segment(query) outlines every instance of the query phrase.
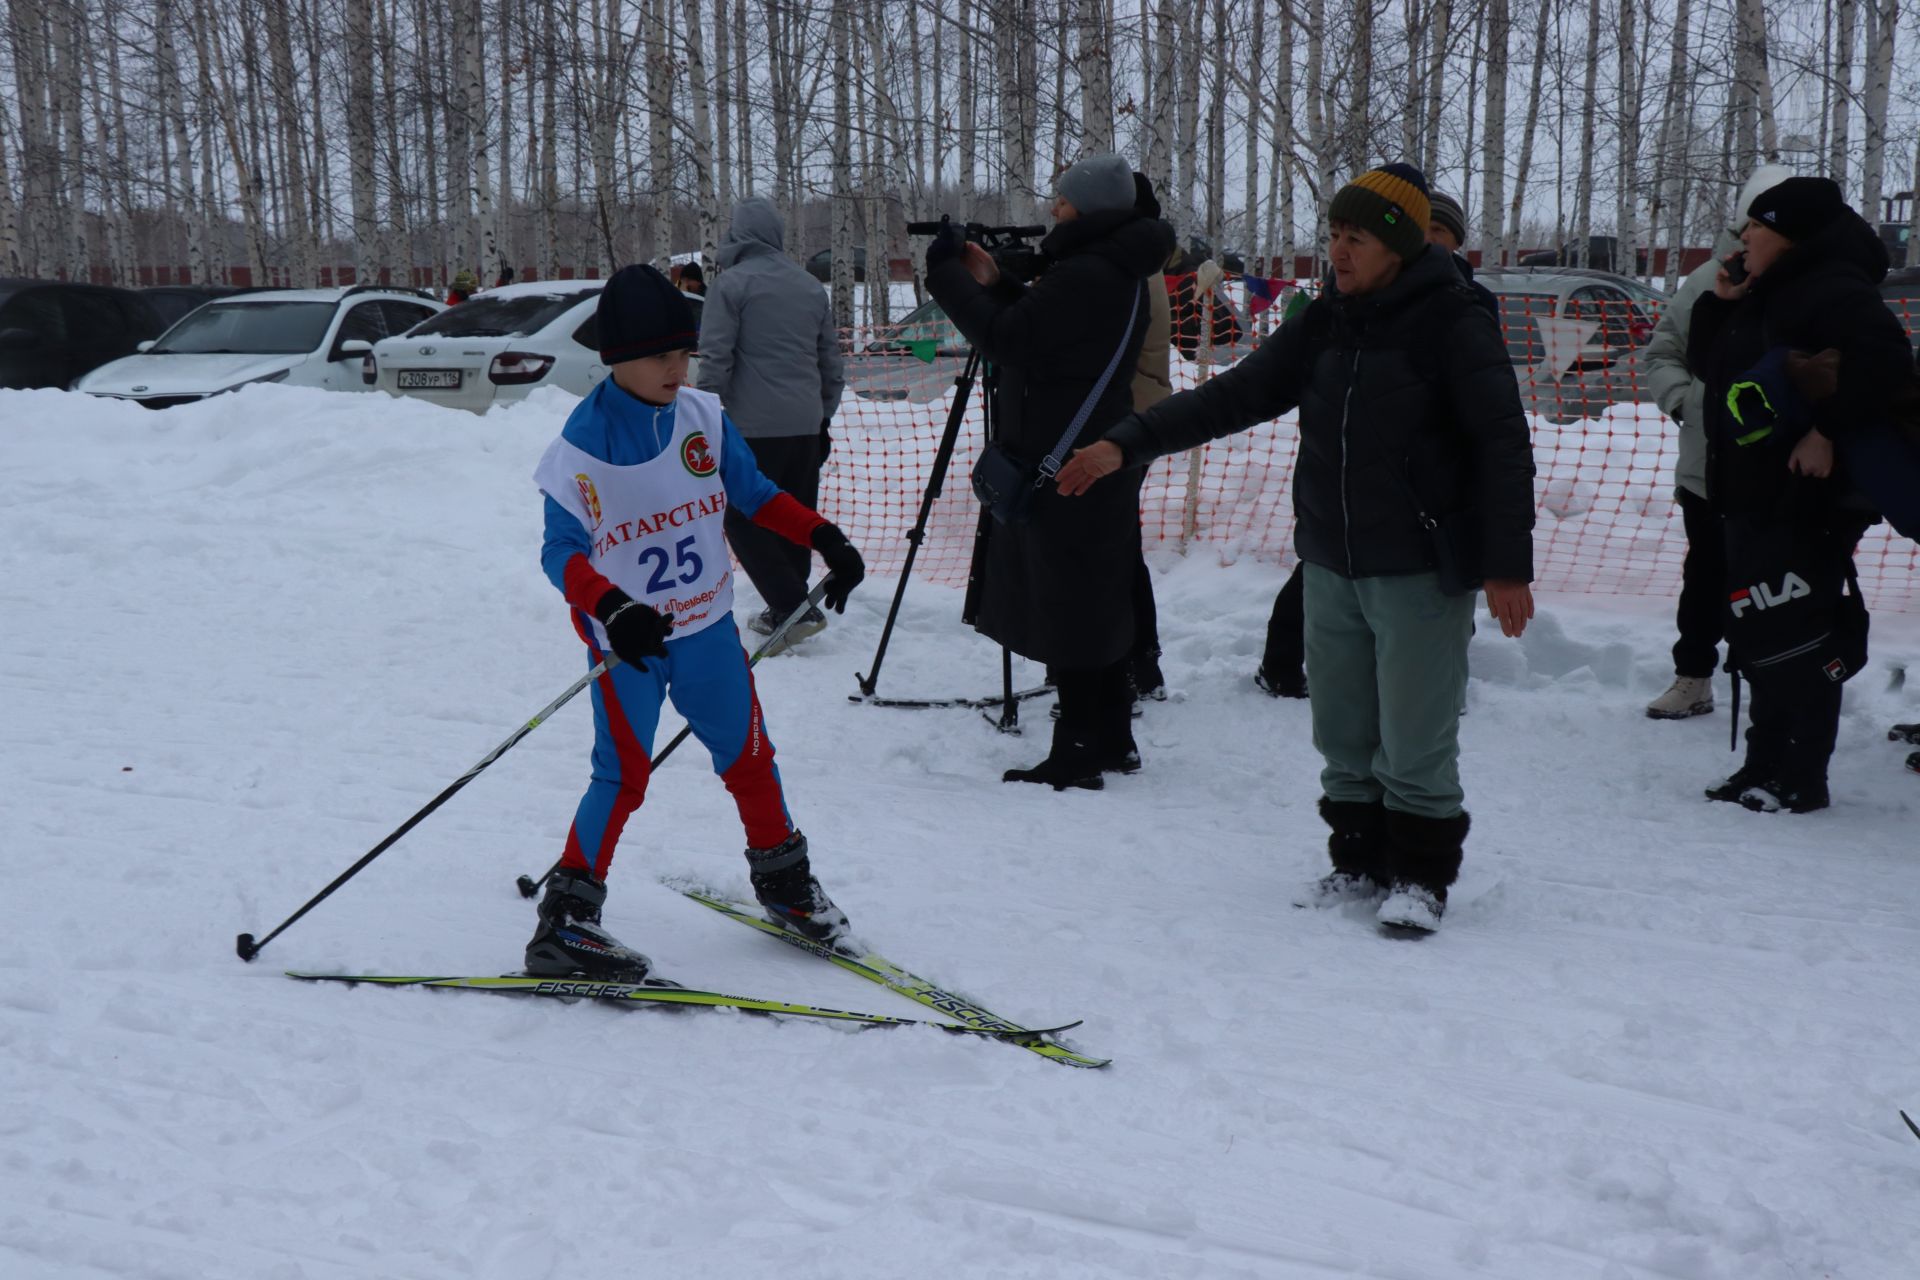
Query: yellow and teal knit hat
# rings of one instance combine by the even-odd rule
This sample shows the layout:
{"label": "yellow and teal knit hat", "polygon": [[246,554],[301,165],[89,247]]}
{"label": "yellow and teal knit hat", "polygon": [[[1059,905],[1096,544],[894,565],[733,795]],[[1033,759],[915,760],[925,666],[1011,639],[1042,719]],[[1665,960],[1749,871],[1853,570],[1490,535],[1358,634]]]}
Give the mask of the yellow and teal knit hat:
{"label": "yellow and teal knit hat", "polygon": [[1415,166],[1396,162],[1365,172],[1338,190],[1328,208],[1329,222],[1344,222],[1375,234],[1403,259],[1411,260],[1423,252],[1432,212],[1426,176]]}

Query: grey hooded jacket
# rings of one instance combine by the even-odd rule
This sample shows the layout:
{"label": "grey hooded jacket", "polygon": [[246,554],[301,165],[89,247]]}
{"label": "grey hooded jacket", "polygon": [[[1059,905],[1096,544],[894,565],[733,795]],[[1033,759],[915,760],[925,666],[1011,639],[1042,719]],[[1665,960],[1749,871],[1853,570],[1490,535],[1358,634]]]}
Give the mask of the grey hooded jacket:
{"label": "grey hooded jacket", "polygon": [[771,201],[753,197],[735,205],[726,239],[716,256],[720,270],[706,297],[699,338],[699,388],[717,394],[742,434],[750,439],[814,435],[838,407],[844,384],[843,361],[826,291],[802,267],[784,255],[781,217]]}
{"label": "grey hooded jacket", "polygon": [[1704,385],[1690,370],[1685,360],[1694,306],[1699,297],[1712,289],[1723,258],[1742,247],[1740,240],[1723,229],[1715,244],[1712,256],[1683,280],[1663,310],[1645,352],[1647,386],[1662,411],[1675,420],[1678,430],[1678,457],[1675,469],[1675,484],[1701,498],[1707,497]]}
{"label": "grey hooded jacket", "polygon": [[1718,235],[1711,258],[1687,276],[1664,309],[1645,352],[1647,385],[1660,409],[1676,421],[1678,428],[1678,457],[1675,470],[1676,485],[1702,498],[1707,497],[1704,386],[1686,363],[1692,313],[1700,296],[1712,290],[1722,259],[1743,247],[1739,237],[1747,222],[1746,209],[1763,192],[1794,174],[1789,167],[1769,164],[1757,167],[1737,194],[1727,227]]}

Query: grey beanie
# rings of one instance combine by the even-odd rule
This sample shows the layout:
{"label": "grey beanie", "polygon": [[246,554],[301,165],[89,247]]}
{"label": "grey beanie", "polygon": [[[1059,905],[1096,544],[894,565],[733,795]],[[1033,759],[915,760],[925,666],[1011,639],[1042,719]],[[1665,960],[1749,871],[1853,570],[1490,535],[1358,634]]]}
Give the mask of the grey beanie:
{"label": "grey beanie", "polygon": [[1109,152],[1087,156],[1060,173],[1055,183],[1055,191],[1083,214],[1132,209],[1136,201],[1136,186],[1131,165],[1117,154]]}

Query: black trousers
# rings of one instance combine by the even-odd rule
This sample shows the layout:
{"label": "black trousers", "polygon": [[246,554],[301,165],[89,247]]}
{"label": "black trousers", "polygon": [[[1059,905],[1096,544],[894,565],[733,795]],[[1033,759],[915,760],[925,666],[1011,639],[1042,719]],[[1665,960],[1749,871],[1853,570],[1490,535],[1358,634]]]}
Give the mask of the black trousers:
{"label": "black trousers", "polygon": [[1261,666],[1271,677],[1301,672],[1304,664],[1304,592],[1302,584],[1302,564],[1297,562],[1294,570],[1277,595],[1269,621]]}
{"label": "black trousers", "polygon": [[[812,552],[765,528],[761,528],[729,506],[723,521],[727,540],[745,572],[776,617],[783,618],[805,601]],[[760,471],[799,502],[816,508],[822,459],[818,431],[804,435],[747,439]]]}
{"label": "black trousers", "polygon": [[1058,725],[1065,737],[1087,743],[1104,752],[1120,753],[1135,748],[1131,725],[1133,698],[1128,676],[1129,658],[1104,667],[1090,668],[1049,667],[1049,674],[1057,689],[1060,714]]}
{"label": "black trousers", "polygon": [[1719,520],[1708,500],[1682,488],[1678,492],[1687,544],[1683,567],[1683,580],[1676,613],[1678,636],[1671,653],[1677,676],[1701,678],[1713,676],[1719,662],[1718,644],[1724,639],[1728,589],[1725,543]]}
{"label": "black trousers", "polygon": [[[1836,744],[1842,701],[1842,686],[1814,664],[1793,663],[1776,670],[1747,674],[1749,727],[1746,734],[1746,765],[1793,788],[1827,782],[1829,763]],[[1862,521],[1807,535],[1816,562],[1831,560],[1841,581],[1851,577],[1852,556],[1866,525]]]}
{"label": "black trousers", "polygon": [[1157,631],[1157,609],[1151,571],[1145,560],[1143,551],[1136,565],[1132,595],[1135,629],[1130,658],[1136,663],[1159,658],[1161,652]]}

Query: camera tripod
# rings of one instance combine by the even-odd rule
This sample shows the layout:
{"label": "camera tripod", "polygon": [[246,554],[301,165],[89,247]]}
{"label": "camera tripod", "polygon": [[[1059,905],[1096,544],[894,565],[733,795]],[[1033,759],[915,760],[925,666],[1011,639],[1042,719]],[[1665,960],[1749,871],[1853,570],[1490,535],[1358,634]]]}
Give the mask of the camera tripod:
{"label": "camera tripod", "polygon": [[[1002,690],[998,696],[938,698],[896,698],[879,696],[876,691],[882,665],[935,501],[940,497],[969,399],[977,379],[985,382],[982,401],[986,440],[993,439],[993,409],[997,375],[991,364],[984,365],[977,349],[970,348],[966,363],[955,380],[956,392],[923,493],[914,525],[907,533],[909,548],[868,675],[856,674],[860,692],[849,696],[849,701],[877,706],[920,709],[962,707],[978,709],[1002,732],[1019,733],[1018,703],[1051,692],[1051,683],[1017,691],[1013,688],[1011,651],[1002,645]],[[976,527],[963,622],[972,620],[983,578],[986,543],[991,534],[992,518],[983,508]],[[997,716],[990,712],[996,705],[1000,708]]]}

